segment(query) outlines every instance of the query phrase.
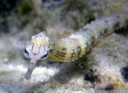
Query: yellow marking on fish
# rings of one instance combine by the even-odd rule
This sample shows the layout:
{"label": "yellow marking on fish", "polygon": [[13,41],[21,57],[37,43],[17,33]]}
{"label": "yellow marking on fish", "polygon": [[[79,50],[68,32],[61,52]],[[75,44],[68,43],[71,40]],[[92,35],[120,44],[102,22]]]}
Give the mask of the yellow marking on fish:
{"label": "yellow marking on fish", "polygon": [[44,35],[43,39],[42,37],[40,41],[38,38],[34,38],[33,42],[36,47],[37,48],[45,42],[46,38]]}
{"label": "yellow marking on fish", "polygon": [[33,42],[35,47],[38,48],[38,46],[37,42],[38,42],[36,38],[34,38]]}

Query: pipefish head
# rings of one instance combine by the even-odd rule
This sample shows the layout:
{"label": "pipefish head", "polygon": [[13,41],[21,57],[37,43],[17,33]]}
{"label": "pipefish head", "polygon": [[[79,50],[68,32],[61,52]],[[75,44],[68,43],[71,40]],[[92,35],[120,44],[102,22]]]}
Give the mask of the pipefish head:
{"label": "pipefish head", "polygon": [[46,33],[41,32],[40,33],[34,36],[33,35],[30,42],[29,42],[24,50],[24,54],[25,58],[30,59],[30,61],[27,72],[25,76],[26,79],[30,79],[31,77],[32,72],[35,67],[37,62],[40,60],[45,60],[47,58],[49,50],[50,50],[50,46],[49,39],[45,34]]}

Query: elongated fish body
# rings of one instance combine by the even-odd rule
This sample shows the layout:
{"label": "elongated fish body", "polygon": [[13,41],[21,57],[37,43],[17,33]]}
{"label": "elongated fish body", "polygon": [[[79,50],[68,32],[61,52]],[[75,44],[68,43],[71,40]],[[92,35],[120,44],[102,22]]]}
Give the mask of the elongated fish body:
{"label": "elongated fish body", "polygon": [[117,30],[126,26],[127,26],[128,22],[128,16],[126,11],[125,13],[123,13],[118,15],[118,14],[113,16],[100,19],[98,19],[94,21],[93,21],[89,24],[86,25],[81,29],[75,33],[66,38],[62,39],[59,40],[54,43],[53,47],[50,51],[48,55],[48,58],[53,61],[58,62],[69,62],[74,61],[86,54],[87,51],[89,46],[91,46],[92,42],[106,34],[106,35],[110,34],[116,30]]}

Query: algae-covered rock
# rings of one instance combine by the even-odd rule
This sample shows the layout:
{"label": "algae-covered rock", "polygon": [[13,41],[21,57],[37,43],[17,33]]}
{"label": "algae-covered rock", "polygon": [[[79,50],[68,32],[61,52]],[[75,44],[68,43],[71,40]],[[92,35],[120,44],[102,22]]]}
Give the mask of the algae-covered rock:
{"label": "algae-covered rock", "polygon": [[[92,62],[96,65],[93,65],[93,69],[95,69],[97,74],[100,79],[100,81],[96,83],[96,88],[103,89],[108,89],[109,91],[109,88],[112,89],[128,89],[126,69],[127,69],[128,61],[127,57],[128,57],[127,49],[128,44],[127,37],[122,36],[117,34],[113,34],[104,39],[105,40],[100,40],[100,43],[93,49],[91,54],[92,56],[93,57],[89,58],[91,63]],[[110,87],[111,85],[111,88]]]}
{"label": "algae-covered rock", "polygon": [[66,1],[63,6],[61,13],[62,12],[61,16],[62,14],[62,17],[61,17],[65,24],[69,26],[70,27],[71,27],[76,30],[77,30],[82,27],[82,26],[86,24],[92,20],[96,19],[94,17],[89,10],[89,8],[88,8],[86,0],[66,0]]}

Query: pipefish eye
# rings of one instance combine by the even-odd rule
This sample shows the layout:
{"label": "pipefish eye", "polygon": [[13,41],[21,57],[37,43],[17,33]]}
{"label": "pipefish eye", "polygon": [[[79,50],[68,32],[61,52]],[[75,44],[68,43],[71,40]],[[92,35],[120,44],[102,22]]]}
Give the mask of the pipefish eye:
{"label": "pipefish eye", "polygon": [[30,59],[29,54],[29,53],[25,48],[24,51],[24,57],[28,59]]}
{"label": "pipefish eye", "polygon": [[41,59],[47,57],[48,55],[48,53],[44,55],[41,57]]}
{"label": "pipefish eye", "polygon": [[24,48],[24,53],[28,54],[29,55],[28,51],[25,49]]}

